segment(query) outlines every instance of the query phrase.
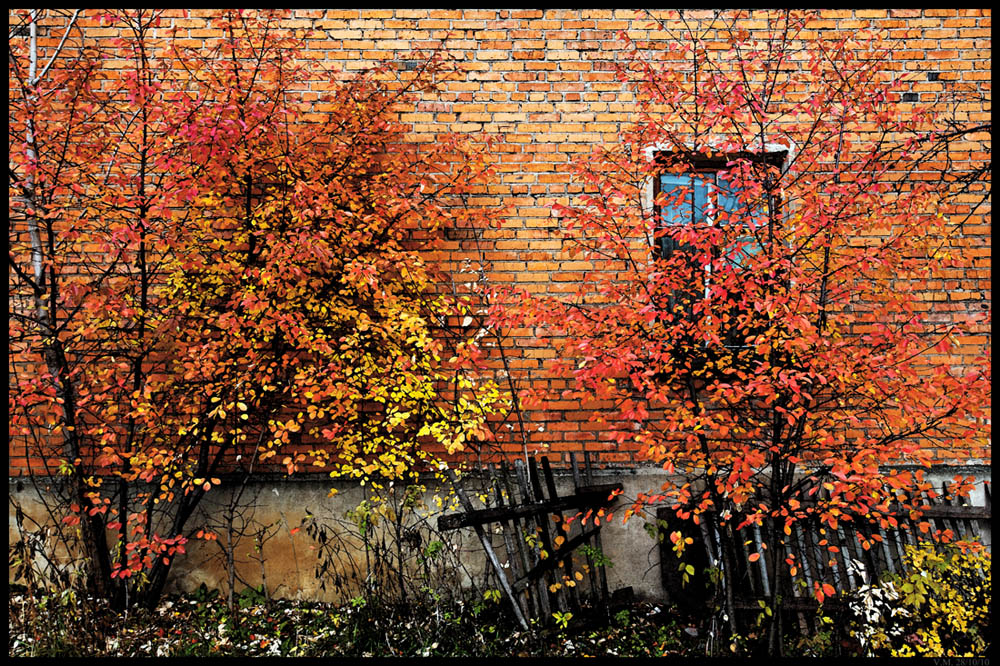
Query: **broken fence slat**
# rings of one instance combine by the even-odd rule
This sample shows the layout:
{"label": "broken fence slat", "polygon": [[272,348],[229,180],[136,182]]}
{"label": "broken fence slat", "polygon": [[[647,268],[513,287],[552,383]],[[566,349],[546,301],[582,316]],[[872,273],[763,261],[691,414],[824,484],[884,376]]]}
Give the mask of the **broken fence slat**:
{"label": "broken fence slat", "polygon": [[[512,553],[508,553],[508,558],[516,558],[519,565],[514,577],[519,578],[523,572],[530,570],[529,557],[520,520],[515,517],[511,519],[512,531],[510,538],[516,550]],[[525,590],[524,595],[533,617],[537,617],[542,611],[536,590]],[[517,500],[515,495],[509,486],[508,481],[511,477],[506,461],[501,461],[501,474],[504,487],[507,491],[509,500],[511,505],[516,505]],[[505,532],[505,539],[508,537]]]}
{"label": "broken fence slat", "polygon": [[[522,505],[528,505],[534,501],[528,478],[526,462],[519,459],[515,461],[515,470],[519,487],[521,492],[521,499]],[[543,580],[538,580],[536,588],[536,594],[541,610],[542,617],[549,618],[551,610],[547,588]],[[532,567],[536,566],[540,560],[537,547],[531,546],[529,550]],[[530,532],[530,521],[525,515],[525,533]]]}
{"label": "broken fence slat", "polygon": [[[535,519],[542,547],[546,553],[553,553],[555,549],[552,544],[552,538],[549,531],[551,526],[548,516],[553,510],[549,509],[543,513],[535,513]],[[542,488],[537,459],[533,455],[529,460],[529,479],[535,498],[551,506],[558,500],[550,496],[546,502],[543,498],[545,497]],[[567,600],[561,586],[556,590],[555,597],[559,611],[564,612],[568,611]],[[550,590],[555,581],[554,574],[548,575],[552,568],[548,566],[545,570],[547,574],[546,578],[552,578],[545,581],[545,587]]]}
{"label": "broken fence slat", "polygon": [[[599,567],[599,575],[601,587],[602,605],[606,613],[609,611],[608,602],[610,598],[610,593],[606,569],[603,565]],[[593,468],[590,451],[584,451],[585,477],[588,484],[593,484],[594,481]],[[600,530],[594,537],[594,543],[598,552],[603,554],[603,551]],[[614,484],[617,486],[616,490],[623,490],[622,484]]]}
{"label": "broken fence slat", "polygon": [[[571,468],[574,480],[574,492],[579,493],[583,484],[578,464],[577,457],[575,452],[570,452],[570,459]],[[595,600],[599,597],[600,591],[596,570],[597,566],[588,566],[587,569],[590,586],[590,591]],[[596,546],[596,541],[593,539],[588,539],[590,547]]]}
{"label": "broken fence slat", "polygon": [[[486,552],[489,560],[495,571],[502,587],[512,606],[518,621],[524,630],[528,630],[528,623],[524,616],[516,595],[511,588],[509,581],[502,567],[482,526],[477,524],[474,528],[478,537]],[[450,468],[446,468],[446,473],[461,503],[468,510],[472,510],[473,505],[453,472]]]}
{"label": "broken fence slat", "polygon": [[621,483],[586,486],[577,494],[558,498],[553,501],[541,501],[526,505],[476,510],[470,509],[463,513],[440,516],[438,520],[438,528],[444,531],[516,518],[523,518],[552,513],[560,510],[584,508],[598,506],[602,507],[610,504],[608,499],[612,492],[624,489]]}
{"label": "broken fence slat", "polygon": [[[511,522],[506,519],[501,521],[504,544],[507,555],[509,569],[515,579],[520,576],[519,559],[514,550],[514,544],[511,538]],[[504,489],[493,465],[489,464],[487,469],[491,478],[493,487],[496,494],[497,508],[504,508]]]}
{"label": "broken fence slat", "polygon": [[[557,491],[550,463],[548,457],[542,457],[541,462],[548,496],[550,501],[555,501],[558,497]],[[561,537],[565,540],[568,535],[567,524],[563,522],[563,516],[561,511],[555,509],[552,513],[557,527],[553,527],[554,540]],[[568,581],[573,579],[571,551],[567,551],[562,560],[564,580]],[[580,606],[579,592],[575,584],[568,587],[568,595],[575,608]]]}
{"label": "broken fence slat", "polygon": [[516,591],[536,580],[545,573],[557,567],[562,559],[585,541],[589,539],[601,530],[599,526],[593,528],[574,537],[553,553],[549,557],[542,560],[533,568],[512,584],[512,588]]}

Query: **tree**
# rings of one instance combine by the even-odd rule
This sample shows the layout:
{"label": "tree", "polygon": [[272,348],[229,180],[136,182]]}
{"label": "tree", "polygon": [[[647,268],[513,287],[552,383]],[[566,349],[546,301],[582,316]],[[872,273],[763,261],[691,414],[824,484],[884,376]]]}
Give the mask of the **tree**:
{"label": "tree", "polygon": [[[494,384],[476,381],[476,343],[465,339],[447,350],[434,331],[463,314],[464,303],[436,287],[436,271],[427,254],[443,226],[480,224],[487,212],[464,205],[464,198],[490,174],[479,150],[474,154],[454,135],[415,141],[397,115],[448,73],[440,56],[424,57],[416,69],[397,73],[386,65],[352,77],[307,68],[296,36],[280,29],[280,13],[226,13],[217,23],[223,37],[192,51],[161,23],[161,12],[141,10],[100,16],[73,15],[58,46],[41,55],[35,39],[39,13],[25,14],[31,41],[12,43],[9,64],[11,375],[9,398],[12,430],[36,477],[60,477],[63,504],[54,510],[80,541],[90,592],[119,606],[157,601],[172,563],[191,538],[215,538],[191,522],[199,501],[225,478],[276,466],[291,473],[308,462],[360,480],[401,479],[484,434],[483,419],[501,403]],[[116,28],[120,38],[94,46],[73,35],[97,22]],[[328,94],[308,91],[314,81],[327,82]]]}
{"label": "tree", "polygon": [[[988,142],[989,125],[950,123],[933,108],[900,104],[908,79],[883,70],[893,46],[884,36],[863,32],[806,39],[807,17],[787,13],[767,34],[741,29],[740,21],[661,24],[672,40],[658,53],[629,42],[632,57],[620,73],[637,98],[636,121],[617,145],[601,148],[574,166],[584,194],[558,207],[570,251],[593,265],[569,300],[517,294],[518,304],[493,308],[498,324],[537,327],[563,351],[554,371],[572,380],[562,397],[589,400],[619,445],[635,447],[671,475],[661,489],[640,497],[625,516],[639,514],[648,503],[667,503],[682,521],[706,522],[720,533],[725,611],[733,639],[744,631],[734,607],[737,529],[757,524],[763,532],[772,589],[766,635],[769,653],[781,653],[781,597],[800,573],[787,539],[801,525],[832,529],[847,521],[891,529],[900,518],[919,516],[920,492],[932,490],[922,473],[937,457],[983,457],[988,437],[989,361],[969,333],[983,330],[975,312],[940,312],[926,295],[970,263],[962,222],[980,214],[988,199],[989,166],[954,160],[958,140]],[[817,582],[814,594],[820,602],[837,590]],[[670,537],[679,553],[687,540],[677,530]],[[954,492],[967,489],[968,479],[956,477]]]}

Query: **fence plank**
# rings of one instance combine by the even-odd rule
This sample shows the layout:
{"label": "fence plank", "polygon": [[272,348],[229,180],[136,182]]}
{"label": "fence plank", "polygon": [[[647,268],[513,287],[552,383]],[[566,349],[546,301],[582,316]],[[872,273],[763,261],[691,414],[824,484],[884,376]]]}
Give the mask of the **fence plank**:
{"label": "fence plank", "polygon": [[[481,525],[476,523],[473,527],[498,577],[500,583],[513,608],[516,618],[524,630],[528,630],[528,624],[524,616],[519,602],[510,585],[507,577],[493,549],[490,541]],[[452,469],[445,468],[446,473],[462,505],[469,511],[473,511],[473,506],[464,489],[458,481]]]}
{"label": "fence plank", "polygon": [[[527,505],[535,501],[527,476],[525,461],[518,459],[515,463],[515,470],[521,494],[522,505]],[[547,618],[551,616],[551,609],[549,601],[549,594],[543,579],[536,582],[536,593],[542,617]],[[532,567],[537,566],[540,560],[537,545],[529,548]],[[529,515],[533,516],[535,514],[526,514],[524,517],[525,531],[537,534],[532,526],[533,521],[529,519]]]}
{"label": "fence plank", "polygon": [[[607,614],[609,610],[608,604],[610,595],[607,577],[606,569],[603,565],[599,567],[599,575],[601,590],[602,606]],[[585,474],[588,485],[594,485],[591,451],[584,451]],[[594,544],[603,557],[602,537],[599,529],[594,538]],[[622,489],[621,484],[614,484],[617,491]]]}
{"label": "fence plank", "polygon": [[[514,551],[516,547],[512,538],[511,533],[517,531],[515,527],[513,530],[511,522],[507,518],[500,521],[502,529],[502,533],[509,570],[513,579],[519,578],[522,574],[519,564],[519,560],[518,553]],[[487,467],[492,486],[496,495],[496,500],[497,508],[505,508],[504,496],[505,490],[494,466],[491,462]],[[525,598],[526,605],[529,604],[529,599]]]}
{"label": "fence plank", "polygon": [[608,496],[613,492],[622,488],[621,484],[604,484],[597,486],[585,486],[578,494],[558,498],[554,501],[530,501],[521,505],[503,508],[496,507],[440,516],[438,520],[438,528],[444,531],[488,523],[513,518],[534,517],[561,510],[586,508],[600,505],[605,507]]}
{"label": "fence plank", "polygon": [[[573,581],[572,585],[562,584],[561,590],[568,589],[567,596],[574,607],[579,607],[580,603],[578,590],[576,588],[572,567],[572,549],[568,549],[561,561],[563,570],[564,582]],[[549,500],[554,503],[558,498],[557,490],[548,457],[541,457],[541,464]],[[553,530],[553,543],[560,537],[567,539],[569,534],[564,528],[564,516],[560,510],[554,509],[551,514],[555,523]],[[582,545],[582,541],[576,545]]]}
{"label": "fence plank", "polygon": [[[536,513],[535,517],[544,551],[551,557],[555,550],[550,532],[551,525],[548,516],[549,511],[542,513]],[[544,494],[542,488],[537,459],[532,455],[529,459],[528,471],[529,479],[535,498],[540,501],[544,502]],[[554,594],[559,612],[565,612],[569,610],[563,587],[559,587]],[[555,579],[551,568],[545,568],[546,588],[551,592]],[[559,500],[550,498],[550,501],[545,503],[547,507],[556,504]]]}
{"label": "fence plank", "polygon": [[[520,564],[520,572],[519,576],[530,569],[530,558],[527,545],[525,541],[525,533],[522,527],[522,518],[513,515],[511,519],[512,531],[511,539],[516,549],[516,556]],[[538,595],[536,590],[529,588],[524,591],[526,602],[531,610],[533,617],[538,617],[542,612]],[[512,507],[517,505],[517,497],[509,483],[511,476],[506,461],[501,461],[501,470],[503,481],[508,493],[509,501]],[[523,519],[526,525],[528,519]],[[508,555],[513,558],[515,555]]]}
{"label": "fence plank", "polygon": [[[597,567],[595,563],[591,562],[587,568],[588,572],[588,578],[590,585],[590,593],[596,603],[600,596],[600,591],[598,586]],[[574,491],[578,494],[583,484],[576,454],[575,452],[570,452],[570,461],[574,482]],[[589,546],[594,547],[595,542],[595,538],[589,538],[587,542]],[[599,600],[603,603],[603,598]],[[583,529],[581,522],[581,530]]]}

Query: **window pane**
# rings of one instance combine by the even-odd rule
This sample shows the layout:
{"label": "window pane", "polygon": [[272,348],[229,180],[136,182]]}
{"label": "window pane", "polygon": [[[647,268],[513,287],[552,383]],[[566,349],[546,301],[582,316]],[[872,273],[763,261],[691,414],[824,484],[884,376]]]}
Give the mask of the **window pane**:
{"label": "window pane", "polygon": [[[663,226],[676,226],[696,224],[705,224],[707,217],[706,212],[708,200],[709,180],[699,176],[688,174],[662,174],[660,178],[660,194],[666,197],[668,203],[661,208],[661,222]],[[665,258],[670,257],[677,249],[691,252],[693,248],[679,243],[667,234],[660,238],[661,256]],[[709,177],[714,179],[714,175]]]}
{"label": "window pane", "polygon": [[734,187],[727,179],[725,174],[719,173],[717,180],[717,207],[724,215],[719,215],[717,221],[721,224],[727,224],[733,222],[738,222],[741,210],[741,203]]}
{"label": "window pane", "polygon": [[763,221],[762,211],[756,209],[748,211],[746,201],[741,201],[735,188],[724,172],[720,172],[717,182],[717,188],[718,208],[725,213],[719,215],[719,224],[732,225],[737,225],[745,229],[746,233],[739,236],[733,241],[733,249],[730,253],[730,260],[733,265],[739,268],[745,267],[749,257],[759,254],[762,249],[754,234]]}
{"label": "window pane", "polygon": [[709,181],[702,177],[687,174],[681,175],[665,174],[660,176],[660,192],[667,197],[669,204],[662,208],[662,221],[665,226],[705,223],[708,198]]}

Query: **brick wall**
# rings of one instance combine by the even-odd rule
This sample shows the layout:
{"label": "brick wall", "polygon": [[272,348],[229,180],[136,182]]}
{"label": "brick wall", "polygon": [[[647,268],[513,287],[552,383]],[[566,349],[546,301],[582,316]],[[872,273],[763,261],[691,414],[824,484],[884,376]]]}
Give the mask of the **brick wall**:
{"label": "brick wall", "polygon": [[[350,72],[389,59],[405,65],[414,50],[431,50],[445,40],[447,55],[457,63],[460,75],[444,84],[439,94],[419,102],[413,112],[403,115],[417,138],[445,130],[468,134],[474,141],[484,133],[500,136],[497,179],[477,200],[484,205],[506,205],[507,213],[501,228],[483,230],[475,237],[449,238],[440,257],[446,269],[458,273],[465,260],[484,261],[493,285],[516,284],[536,293],[568,293],[588,265],[565,254],[558,219],[551,210],[554,203],[566,203],[584,187],[573,180],[570,162],[603,142],[612,142],[630,119],[632,92],[615,77],[615,63],[622,61],[624,45],[617,35],[623,30],[637,43],[657,49],[679,25],[677,18],[664,12],[624,10],[293,10],[282,24],[303,34],[307,56]],[[802,38],[819,39],[830,30],[886,29],[900,44],[884,67],[913,74],[906,101],[951,103],[959,121],[990,122],[991,58],[991,11],[966,9],[918,10],[822,10]],[[607,462],[631,462],[632,454],[601,440],[601,424],[589,423],[589,407],[557,400],[548,411],[529,414],[532,447],[560,454],[585,448],[603,451]],[[966,223],[965,231],[975,263],[973,269],[947,276],[927,298],[944,315],[990,308],[990,229],[987,209]],[[513,331],[509,362],[520,379],[557,390],[563,386],[548,377],[544,365],[556,352],[534,341],[530,331]],[[213,25],[214,10],[166,10],[163,25],[180,28],[179,37],[195,47],[221,35]],[[87,41],[105,45],[116,32],[89,13],[80,22]],[[989,143],[967,142],[958,147],[958,160],[988,159]],[[48,33],[43,22],[40,45],[51,47],[58,42],[64,18],[50,16]],[[748,30],[766,29],[773,14],[754,12],[740,19]],[[711,10],[688,12],[686,20],[706,25],[715,17]],[[989,344],[987,327],[969,344]],[[23,468],[23,461],[12,455],[11,474]],[[311,84],[316,92],[331,84],[319,79]]]}

